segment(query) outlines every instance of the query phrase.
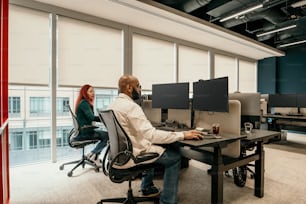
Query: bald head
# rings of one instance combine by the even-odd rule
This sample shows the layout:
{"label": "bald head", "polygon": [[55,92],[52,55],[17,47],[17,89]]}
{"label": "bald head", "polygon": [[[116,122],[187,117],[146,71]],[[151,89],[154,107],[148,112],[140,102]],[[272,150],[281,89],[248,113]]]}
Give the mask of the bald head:
{"label": "bald head", "polygon": [[138,90],[139,88],[139,82],[137,78],[131,75],[122,75],[124,76],[120,77],[118,84],[119,90],[120,93],[124,93],[129,96],[132,97],[132,94],[133,90],[137,90],[138,94],[140,91]]}

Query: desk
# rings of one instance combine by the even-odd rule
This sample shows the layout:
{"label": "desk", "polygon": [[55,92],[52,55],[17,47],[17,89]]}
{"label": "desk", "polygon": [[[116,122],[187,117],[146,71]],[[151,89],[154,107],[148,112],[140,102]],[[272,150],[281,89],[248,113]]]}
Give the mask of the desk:
{"label": "desk", "polygon": [[[217,204],[223,203],[223,172],[238,166],[246,165],[251,162],[255,160],[255,170],[254,195],[260,198],[264,196],[264,149],[263,144],[275,137],[280,137],[280,132],[271,131],[263,130],[254,130],[249,134],[243,134],[238,136],[227,134],[225,136],[229,138],[215,139],[205,139],[198,141],[188,140],[177,142],[177,145],[182,155],[187,158],[196,160],[207,164],[212,165],[211,192],[211,204],[219,203]],[[255,152],[250,155],[244,157],[234,158],[226,157],[221,154],[221,149],[236,140],[240,140],[244,141],[248,143],[253,143],[256,148]],[[202,147],[213,147],[213,152],[210,152]]]}
{"label": "desk", "polygon": [[272,122],[268,123],[269,127],[269,131],[270,130],[280,131],[282,129],[293,130],[306,132],[306,117],[304,116],[297,116],[279,115],[271,114],[267,114],[262,116],[265,118],[268,118],[272,120],[270,121]]}

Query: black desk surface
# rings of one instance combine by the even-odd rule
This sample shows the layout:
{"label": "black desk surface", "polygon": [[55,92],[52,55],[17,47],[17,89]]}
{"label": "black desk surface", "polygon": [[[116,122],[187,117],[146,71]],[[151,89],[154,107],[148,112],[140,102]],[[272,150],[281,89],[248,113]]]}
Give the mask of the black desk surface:
{"label": "black desk surface", "polygon": [[240,139],[246,138],[248,136],[244,135],[237,135],[225,133],[223,133],[219,135],[223,138],[215,139],[205,139],[205,138],[201,140],[186,140],[180,141],[178,142],[182,144],[180,145],[184,145],[192,147],[203,147],[207,146],[211,147],[218,146],[223,146],[230,143]]}
{"label": "black desk surface", "polygon": [[291,116],[284,114],[280,115],[276,114],[264,114],[263,117],[266,118],[270,118],[285,119],[289,119],[302,120],[306,120],[306,116],[292,116],[291,114]]}
{"label": "black desk surface", "polygon": [[264,130],[258,129],[254,129],[250,132],[252,133],[247,133],[243,132],[240,134],[245,136],[247,137],[242,139],[245,140],[255,142],[255,141],[269,139],[273,137],[277,137],[280,136],[280,132],[276,131]]}
{"label": "black desk surface", "polygon": [[251,141],[252,142],[261,141],[275,137],[279,137],[280,136],[280,132],[274,131],[265,130],[253,129],[251,133],[248,133],[242,132],[241,135],[230,134],[226,133],[222,133],[222,138],[218,139],[213,139],[193,140],[187,140],[179,141],[180,144],[192,147],[203,147],[207,146],[211,147],[218,146],[225,146],[230,143],[240,139],[241,140]]}

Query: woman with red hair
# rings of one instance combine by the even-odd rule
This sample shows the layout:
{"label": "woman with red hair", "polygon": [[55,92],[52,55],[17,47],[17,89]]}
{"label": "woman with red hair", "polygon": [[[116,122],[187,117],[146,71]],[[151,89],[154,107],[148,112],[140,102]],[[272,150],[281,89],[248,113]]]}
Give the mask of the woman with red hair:
{"label": "woman with red hair", "polygon": [[[101,122],[98,116],[95,116],[93,106],[94,108],[94,102],[95,94],[94,89],[91,85],[87,84],[86,84],[81,87],[75,106],[76,108],[75,114],[76,112],[77,119],[80,126],[81,127],[88,125],[92,125],[94,121],[99,122]],[[95,162],[97,166],[101,166],[101,161],[100,163],[99,155],[103,149],[106,145],[108,140],[108,133],[99,129],[99,130],[88,128],[86,129],[81,129],[78,136],[75,138],[79,140],[94,139],[99,139],[100,141],[95,147],[87,156],[91,161]]]}

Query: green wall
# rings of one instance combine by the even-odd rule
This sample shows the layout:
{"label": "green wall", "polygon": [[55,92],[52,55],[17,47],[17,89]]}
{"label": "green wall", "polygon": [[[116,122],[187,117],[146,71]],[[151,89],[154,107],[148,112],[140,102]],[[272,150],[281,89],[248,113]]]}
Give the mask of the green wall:
{"label": "green wall", "polygon": [[265,94],[280,93],[306,93],[306,45],[286,50],[286,55],[283,57],[275,57],[263,59],[258,62],[258,92]]}

